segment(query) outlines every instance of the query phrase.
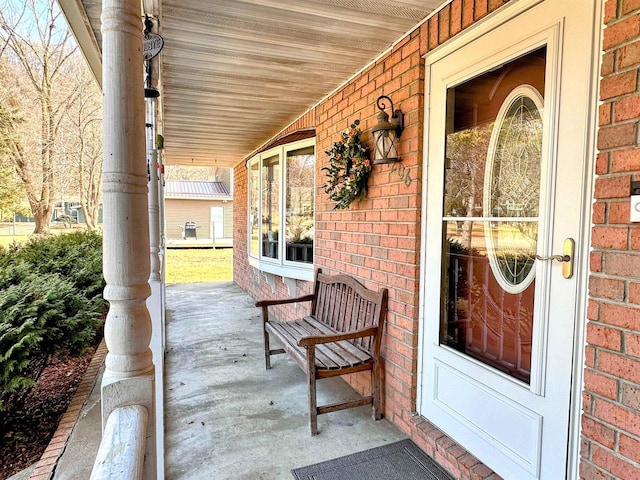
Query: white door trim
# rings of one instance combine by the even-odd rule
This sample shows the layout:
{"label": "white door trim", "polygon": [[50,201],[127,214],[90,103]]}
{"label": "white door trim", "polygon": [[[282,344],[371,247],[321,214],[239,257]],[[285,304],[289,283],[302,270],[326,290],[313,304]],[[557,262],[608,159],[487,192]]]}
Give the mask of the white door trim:
{"label": "white door trim", "polygon": [[580,444],[582,400],[582,393],[584,385],[584,378],[588,292],[589,266],[589,254],[591,243],[591,234],[593,226],[592,215],[592,202],[594,195],[595,159],[597,152],[598,106],[601,64],[602,60],[601,39],[604,22],[603,13],[603,2],[597,1],[595,5],[594,19],[592,27],[594,33],[591,47],[591,82],[589,98],[585,99],[588,104],[589,117],[584,120],[587,122],[586,129],[588,136],[586,148],[587,156],[585,167],[583,183],[585,187],[583,192],[581,209],[586,220],[582,225],[579,241],[582,246],[577,267],[579,272],[584,272],[577,279],[577,290],[579,294],[577,301],[577,313],[578,323],[575,330],[574,347],[574,362],[572,375],[571,402],[571,407],[569,415],[569,444],[567,464],[567,479],[579,478]]}
{"label": "white door trim", "polygon": [[[579,462],[582,392],[584,380],[584,356],[589,267],[589,255],[591,230],[593,225],[591,221],[591,206],[594,184],[594,165],[596,149],[599,86],[601,54],[600,47],[603,21],[602,2],[597,1],[595,6],[591,52],[591,84],[588,90],[589,94],[585,100],[589,114],[585,121],[586,140],[584,178],[580,179],[584,187],[582,192],[580,209],[583,219],[577,241],[579,249],[576,253],[577,291],[576,306],[576,316],[569,423],[569,439],[567,465],[567,478],[577,478]],[[473,25],[463,32],[425,55],[425,102],[423,138],[422,197],[421,226],[426,226],[427,210],[430,112],[429,108],[430,86],[430,65],[498,27],[545,0],[514,0],[498,11]],[[419,412],[423,394],[425,331],[425,293],[422,287],[419,292],[418,379],[416,403]],[[421,235],[420,272],[420,284],[424,285],[426,281],[426,235]]]}

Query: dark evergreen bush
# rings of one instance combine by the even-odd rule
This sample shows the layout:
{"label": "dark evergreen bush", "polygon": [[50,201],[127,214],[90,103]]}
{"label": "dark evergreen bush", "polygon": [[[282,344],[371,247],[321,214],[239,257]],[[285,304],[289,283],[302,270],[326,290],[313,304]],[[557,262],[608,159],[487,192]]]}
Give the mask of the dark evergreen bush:
{"label": "dark evergreen bush", "polygon": [[51,355],[62,352],[81,354],[91,343],[101,326],[106,305],[102,297],[103,287],[101,237],[94,233],[76,232],[69,234],[34,239],[22,246],[14,245],[6,249],[0,249],[0,410],[7,407],[6,400],[13,393],[23,391],[33,385],[46,361]]}

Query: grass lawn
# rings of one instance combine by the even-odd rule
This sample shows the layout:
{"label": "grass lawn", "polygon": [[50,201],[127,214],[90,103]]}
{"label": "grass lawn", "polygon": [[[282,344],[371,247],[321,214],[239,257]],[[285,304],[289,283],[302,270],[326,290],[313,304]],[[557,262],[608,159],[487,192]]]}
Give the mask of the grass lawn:
{"label": "grass lawn", "polygon": [[[27,241],[35,235],[33,233],[35,224],[31,222],[18,222],[14,225],[7,222],[2,222],[0,225],[0,247],[6,247],[15,242],[19,244]],[[61,227],[61,224],[50,224],[50,233],[56,235],[68,233],[79,230],[84,230],[83,225],[74,225],[74,227],[69,229]],[[16,233],[14,236],[14,228]]]}
{"label": "grass lawn", "polygon": [[227,281],[232,281],[233,277],[233,249],[229,248],[215,249],[197,249],[175,248],[166,250],[166,275],[165,279],[167,284],[212,282]]}
{"label": "grass lawn", "polygon": [[[180,248],[166,250],[166,284],[212,282],[233,280],[233,249],[229,248],[213,249],[193,249]],[[0,239],[0,247],[7,247],[14,242],[19,243],[27,241],[31,235],[13,235],[1,234]],[[65,230],[51,230],[54,234],[65,233]]]}
{"label": "grass lawn", "polygon": [[0,235],[0,247],[6,247],[10,245],[14,242],[18,243],[22,243],[28,240],[29,236],[27,235],[18,235],[14,236],[6,235]]}

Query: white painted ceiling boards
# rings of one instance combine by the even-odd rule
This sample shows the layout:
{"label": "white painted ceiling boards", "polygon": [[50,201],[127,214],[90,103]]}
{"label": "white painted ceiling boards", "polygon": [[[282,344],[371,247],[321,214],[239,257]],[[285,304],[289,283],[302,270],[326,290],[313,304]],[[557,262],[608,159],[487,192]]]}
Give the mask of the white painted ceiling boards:
{"label": "white painted ceiling boards", "polygon": [[[165,161],[169,164],[233,166],[387,49],[441,4],[443,0],[165,0],[154,7],[160,18],[160,32],[166,43],[161,55],[162,75],[161,91],[164,117]],[[92,49],[99,60],[101,0],[60,0],[61,5],[89,59]],[[151,0],[144,0],[147,11],[153,8]],[[73,12],[83,18],[73,24]]]}

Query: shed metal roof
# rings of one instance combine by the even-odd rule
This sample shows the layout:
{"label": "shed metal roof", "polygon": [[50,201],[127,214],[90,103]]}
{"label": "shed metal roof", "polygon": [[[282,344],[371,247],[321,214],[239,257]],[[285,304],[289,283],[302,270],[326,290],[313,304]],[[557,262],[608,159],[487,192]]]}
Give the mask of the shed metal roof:
{"label": "shed metal roof", "polygon": [[165,185],[165,198],[184,199],[223,200],[229,200],[231,196],[226,186],[222,182],[194,181],[168,180]]}

